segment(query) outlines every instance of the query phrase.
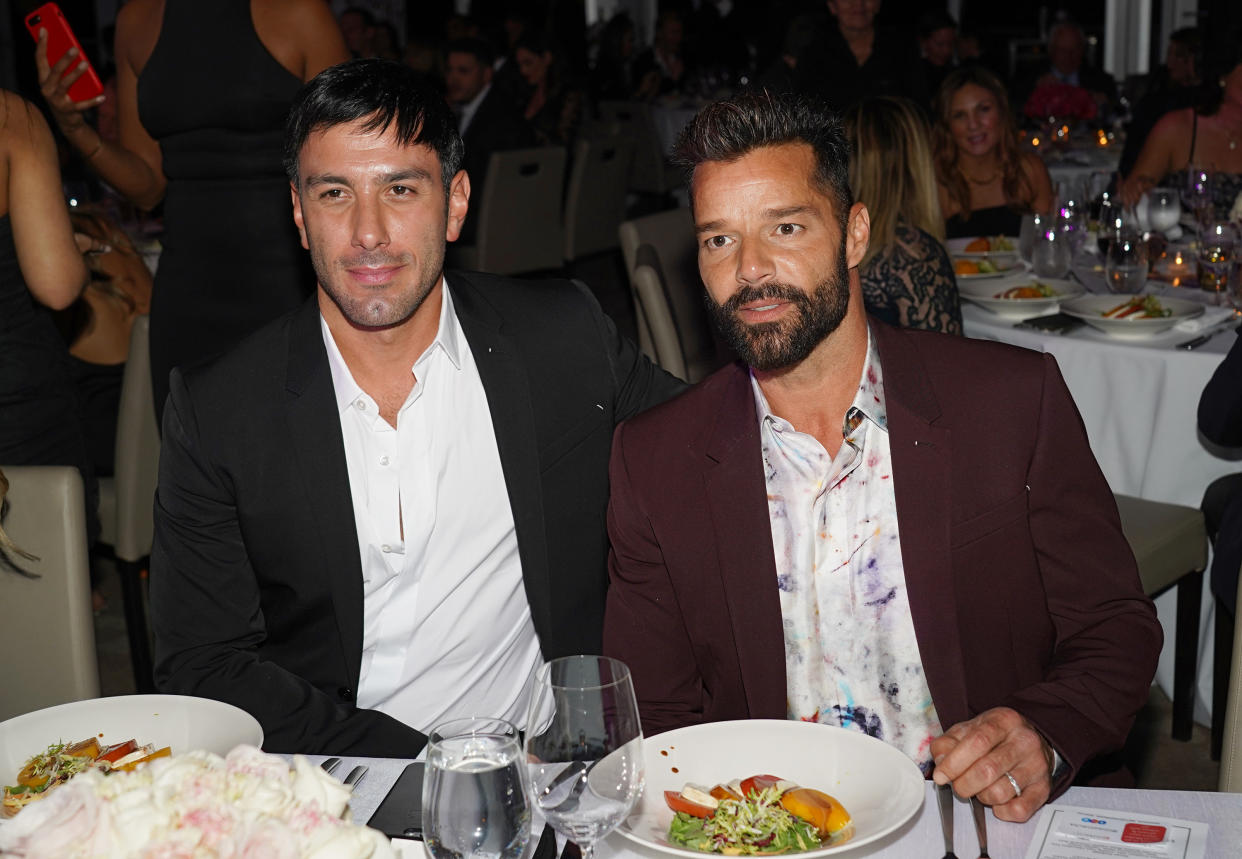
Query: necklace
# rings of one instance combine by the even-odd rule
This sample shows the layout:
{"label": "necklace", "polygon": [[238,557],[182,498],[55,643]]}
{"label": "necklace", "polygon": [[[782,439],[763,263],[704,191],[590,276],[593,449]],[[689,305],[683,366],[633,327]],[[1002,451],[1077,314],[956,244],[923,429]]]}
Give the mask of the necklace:
{"label": "necklace", "polygon": [[989,177],[982,179],[978,179],[968,174],[963,170],[960,171],[966,180],[971,183],[980,186],[989,184],[996,180],[1000,175],[1000,171],[994,171]]}

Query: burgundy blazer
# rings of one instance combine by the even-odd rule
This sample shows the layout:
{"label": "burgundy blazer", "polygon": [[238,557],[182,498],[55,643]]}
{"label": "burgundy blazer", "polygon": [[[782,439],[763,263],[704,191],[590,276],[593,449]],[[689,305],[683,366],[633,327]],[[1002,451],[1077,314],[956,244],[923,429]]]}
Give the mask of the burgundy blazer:
{"label": "burgundy blazer", "polygon": [[[1146,701],[1163,635],[1151,603],[1144,595],[1111,492],[1090,450],[1082,422],[1052,357],[999,344],[894,328],[871,320],[883,370],[904,571],[926,678],[940,719],[946,728],[994,706],[1012,706],[1037,727],[1076,773],[1089,759],[1122,746],[1136,713]],[[688,392],[619,426],[611,449],[610,584],[605,621],[605,652],[630,664],[646,734],[695,723],[740,718],[787,718],[783,633],[756,414],[746,366],[725,367]]]}

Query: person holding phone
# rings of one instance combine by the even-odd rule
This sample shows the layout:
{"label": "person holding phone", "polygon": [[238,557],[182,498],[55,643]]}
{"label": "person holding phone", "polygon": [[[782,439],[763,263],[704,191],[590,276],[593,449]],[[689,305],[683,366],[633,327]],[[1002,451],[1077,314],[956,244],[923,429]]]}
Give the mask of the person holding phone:
{"label": "person holding phone", "polygon": [[75,150],[100,177],[136,205],[149,210],[164,202],[165,233],[151,304],[151,360],[157,412],[162,412],[171,369],[223,351],[263,324],[302,304],[314,282],[291,222],[288,183],[283,173],[279,149],[285,113],[303,82],[350,55],[324,0],[223,0],[209,4],[175,0],[132,0],[119,11],[116,28],[118,142],[106,141],[86,119],[86,112],[102,103],[102,97],[74,102],[70,90],[86,68],[76,50],[49,61],[47,28],[38,28],[35,56],[41,90],[58,127]]}

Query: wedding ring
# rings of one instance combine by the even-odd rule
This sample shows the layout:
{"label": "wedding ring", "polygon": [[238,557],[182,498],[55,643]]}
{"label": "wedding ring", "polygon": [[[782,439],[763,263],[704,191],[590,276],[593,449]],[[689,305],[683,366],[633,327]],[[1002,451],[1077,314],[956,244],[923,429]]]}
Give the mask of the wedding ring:
{"label": "wedding ring", "polygon": [[1021,797],[1022,791],[1016,779],[1007,771],[1002,774],[1010,782],[1015,794],[1015,798]]}

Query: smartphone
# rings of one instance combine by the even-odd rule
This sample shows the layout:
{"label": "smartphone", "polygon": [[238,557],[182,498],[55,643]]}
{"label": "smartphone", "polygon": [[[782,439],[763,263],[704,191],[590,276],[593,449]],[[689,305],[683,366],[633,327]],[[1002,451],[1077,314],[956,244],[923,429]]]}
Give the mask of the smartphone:
{"label": "smartphone", "polygon": [[424,776],[424,762],[417,761],[408,765],[369,820],[367,825],[382,832],[390,838],[422,839],[422,795]]}
{"label": "smartphone", "polygon": [[[70,48],[77,48],[79,61],[87,61],[87,70],[69,87],[68,96],[73,102],[81,102],[93,99],[103,94],[104,90],[101,80],[86,55],[56,2],[48,2],[26,16],[25,23],[31,36],[37,43],[39,29],[46,29],[48,35],[47,58],[50,67],[55,65]],[[77,63],[71,63],[65,72],[66,77],[77,67]]]}

